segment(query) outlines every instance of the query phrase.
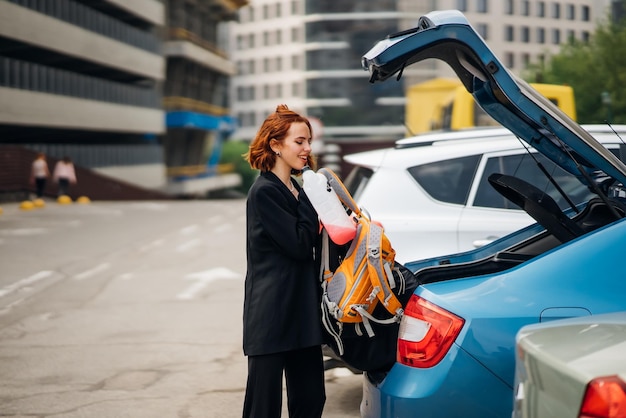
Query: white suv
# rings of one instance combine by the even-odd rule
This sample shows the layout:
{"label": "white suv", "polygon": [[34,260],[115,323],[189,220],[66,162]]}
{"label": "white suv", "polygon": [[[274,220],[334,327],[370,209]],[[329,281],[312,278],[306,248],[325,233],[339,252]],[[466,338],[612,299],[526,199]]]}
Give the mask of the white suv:
{"label": "white suv", "polygon": [[[370,213],[372,219],[382,223],[401,263],[464,251],[479,247],[535,222],[528,214],[513,204],[494,189],[487,180],[488,175],[495,172],[517,176],[535,185],[544,184],[544,190],[565,210],[588,199],[591,194],[577,179],[515,137],[507,128],[478,128],[451,132],[434,132],[396,141],[396,147],[347,155],[344,160],[355,166],[345,180],[346,186],[360,206]],[[582,126],[619,157],[621,139],[610,127],[601,125]],[[558,180],[557,184],[570,186],[564,193],[570,198],[569,203],[548,179],[541,167]],[[625,126],[612,127],[623,135]]]}

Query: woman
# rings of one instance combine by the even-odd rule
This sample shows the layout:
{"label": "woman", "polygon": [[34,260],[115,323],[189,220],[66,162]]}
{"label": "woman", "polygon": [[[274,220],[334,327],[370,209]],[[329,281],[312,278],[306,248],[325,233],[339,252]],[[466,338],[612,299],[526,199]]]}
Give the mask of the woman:
{"label": "woman", "polygon": [[320,305],[319,262],[316,257],[320,250],[319,223],[316,212],[296,181],[291,177],[292,173],[299,173],[305,165],[314,166],[311,150],[312,133],[310,121],[280,104],[274,113],[265,120],[251,144],[245,157],[252,168],[260,170],[260,174],[249,191],[247,201],[247,269],[245,285],[243,344],[244,353],[248,358],[248,377],[244,405],[243,417],[276,418],[281,416],[283,371],[286,378],[289,417],[321,417],[325,400],[323,357],[321,347],[323,340]]}
{"label": "woman", "polygon": [[69,186],[71,184],[76,184],[77,182],[74,166],[71,160],[67,155],[61,160],[59,160],[55,166],[53,174],[53,179],[57,182],[58,186],[58,196],[67,195]]}
{"label": "woman", "polygon": [[49,169],[46,160],[46,155],[42,152],[38,152],[36,159],[32,162],[30,182],[35,184],[36,188],[36,194],[37,198],[42,198],[46,183],[47,179],[50,175]]}

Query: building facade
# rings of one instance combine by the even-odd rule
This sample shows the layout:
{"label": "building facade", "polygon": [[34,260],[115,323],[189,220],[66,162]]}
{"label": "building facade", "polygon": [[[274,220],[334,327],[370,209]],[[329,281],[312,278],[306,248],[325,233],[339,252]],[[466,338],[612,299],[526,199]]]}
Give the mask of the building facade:
{"label": "building facade", "polygon": [[69,154],[76,164],[152,188],[162,187],[165,183],[162,152],[156,138],[165,132],[165,117],[161,104],[161,87],[165,77],[165,61],[161,53],[160,29],[165,23],[163,4],[155,0],[115,1],[90,1],[58,0],[52,1],[2,0],[0,6],[0,143],[29,146],[59,158]]}
{"label": "building facade", "polygon": [[240,124],[233,137],[250,140],[265,117],[280,103],[286,103],[295,110],[320,120],[319,126],[325,142],[341,144],[396,140],[404,134],[404,107],[406,87],[437,77],[454,76],[445,64],[432,60],[406,69],[400,82],[369,84],[360,64],[361,56],[387,34],[414,27],[419,17],[433,10],[460,9],[494,51],[513,72],[519,75],[531,63],[548,59],[570,38],[586,40],[608,12],[609,0],[380,0],[252,0],[248,6],[241,9],[239,22],[230,25],[231,58],[238,68],[231,87],[232,109]]}
{"label": "building facade", "polygon": [[[237,179],[219,175],[215,169],[221,143],[234,129],[228,106],[228,79],[234,72],[234,66],[218,48],[218,27],[222,21],[237,18],[236,11],[246,0],[0,0],[0,146],[15,146],[34,151],[43,151],[53,160],[69,155],[77,166],[119,182],[172,195],[200,194],[213,189],[227,186]],[[6,172],[0,175],[0,187],[25,181]]]}
{"label": "building facade", "polygon": [[235,124],[229,109],[228,86],[230,77],[235,74],[235,66],[220,47],[225,41],[221,39],[220,24],[237,18],[237,12],[240,7],[247,4],[247,0],[168,0],[166,13],[168,17],[163,51],[167,61],[167,69],[163,103],[166,114],[166,132],[163,138],[164,155],[169,179],[167,189],[170,194],[185,195],[200,194],[209,190],[228,188],[239,184],[240,180],[238,174],[220,173],[218,164],[222,145],[234,131]]}

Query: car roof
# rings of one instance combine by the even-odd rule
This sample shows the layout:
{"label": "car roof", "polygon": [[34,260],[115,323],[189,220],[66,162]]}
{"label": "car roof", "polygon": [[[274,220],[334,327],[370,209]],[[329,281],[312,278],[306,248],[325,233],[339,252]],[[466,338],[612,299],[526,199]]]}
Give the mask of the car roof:
{"label": "car roof", "polygon": [[[398,140],[393,147],[344,155],[344,160],[349,163],[374,169],[383,165],[403,169],[425,163],[466,156],[493,152],[514,151],[525,148],[532,149],[528,144],[521,142],[509,129],[498,127],[489,127],[454,131],[440,132],[432,132]],[[615,143],[619,144],[623,143],[620,135],[626,135],[626,125],[607,126],[603,125],[583,125],[582,127],[604,144]]]}

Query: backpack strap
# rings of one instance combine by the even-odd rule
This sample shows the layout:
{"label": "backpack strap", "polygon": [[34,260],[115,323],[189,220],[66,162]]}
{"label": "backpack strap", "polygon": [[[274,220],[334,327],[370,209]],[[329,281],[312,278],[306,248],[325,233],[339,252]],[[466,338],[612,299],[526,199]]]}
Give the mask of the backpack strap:
{"label": "backpack strap", "polygon": [[360,209],[343,183],[339,178],[332,170],[328,168],[323,167],[318,170],[318,173],[322,173],[327,179],[328,184],[335,192],[339,198],[342,203],[356,215],[360,217],[361,211]]}
{"label": "backpack strap", "polygon": [[332,317],[336,317],[341,313],[336,303],[329,300],[327,286],[327,278],[333,274],[330,270],[329,261],[330,257],[329,242],[329,237],[326,229],[322,228],[322,246],[320,268],[320,280],[322,289],[321,312],[321,321],[329,335],[334,339],[340,356],[344,354],[344,349],[341,338],[343,324],[335,320],[339,330],[334,330]]}
{"label": "backpack strap", "polygon": [[374,287],[379,289],[377,296],[388,311],[392,314],[399,320],[403,313],[402,305],[392,290],[396,286],[394,277],[391,270],[392,266],[388,261],[384,259],[382,252],[383,228],[371,222],[367,238],[367,250],[368,268],[370,272],[370,279]]}

